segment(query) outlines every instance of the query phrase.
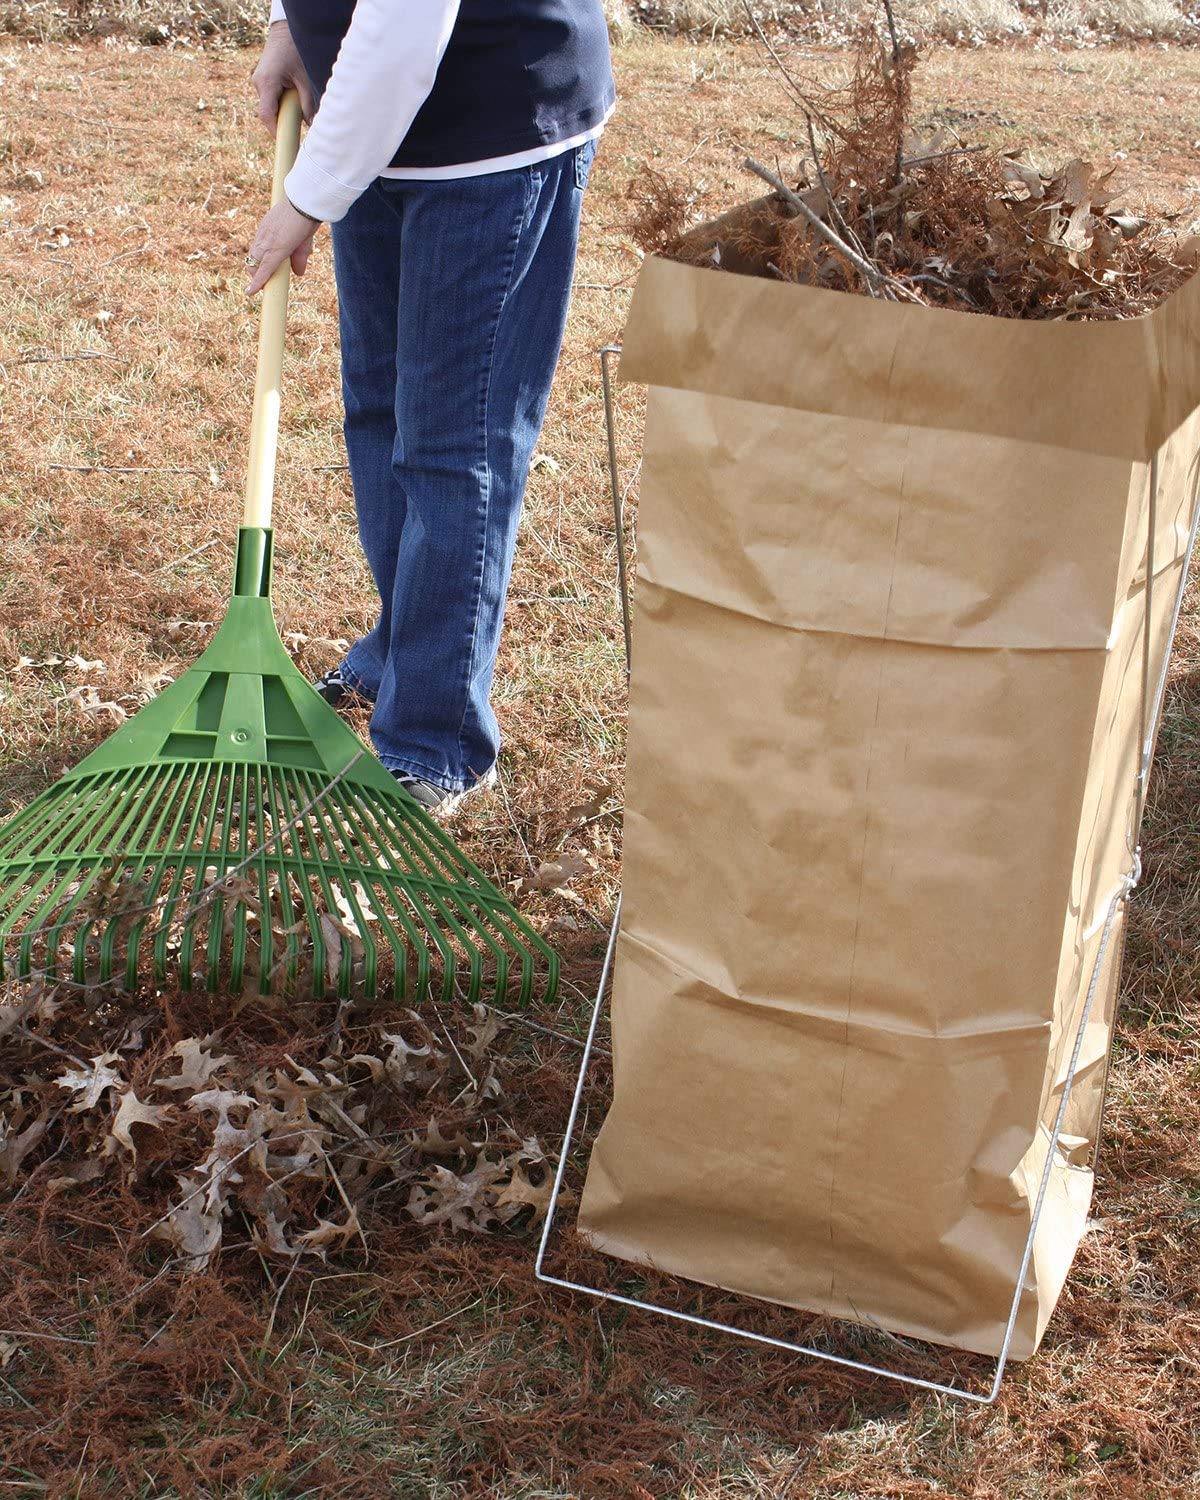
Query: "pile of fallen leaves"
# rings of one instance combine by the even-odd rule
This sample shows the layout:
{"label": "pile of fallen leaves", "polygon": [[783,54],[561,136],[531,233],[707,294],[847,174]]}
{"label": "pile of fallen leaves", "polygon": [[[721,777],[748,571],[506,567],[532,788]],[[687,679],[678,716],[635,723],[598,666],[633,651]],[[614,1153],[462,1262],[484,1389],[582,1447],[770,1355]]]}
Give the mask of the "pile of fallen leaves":
{"label": "pile of fallen leaves", "polygon": [[358,1016],[332,1004],[296,1004],[261,998],[219,1012],[206,996],[161,996],[154,1002],[34,982],[6,996],[0,1008],[0,1041],[6,1061],[0,1087],[0,1189],[10,1200],[32,1186],[48,1212],[59,1197],[100,1187],[106,1199],[133,1209],[145,1251],[164,1245],[177,1268],[189,1274],[207,1269],[224,1245],[247,1245],[285,1263],[363,1243],[367,1211],[480,1235],[543,1216],[551,1183],[538,1138],[522,1138],[507,1121],[506,1079],[511,1070],[530,1071],[529,1057],[520,1058],[519,1020],[484,1006],[460,1007],[457,1022],[429,1001],[422,1010],[390,1005]]}
{"label": "pile of fallen leaves", "polygon": [[752,160],[745,165],[774,190],[707,223],[694,223],[698,191],[650,171],[631,184],[634,236],[643,249],[686,263],[897,300],[1023,319],[1128,317],[1147,311],[1177,288],[1200,260],[1200,236],[1180,236],[1166,218],[1154,221],[1119,207],[1113,173],[1078,158],[1049,173],[1025,159],[1022,151],[997,152],[912,124],[912,81],[918,49],[866,26],[859,34],[850,82],[841,88],[796,79],[771,50],[804,119],[803,164],[790,181]]}

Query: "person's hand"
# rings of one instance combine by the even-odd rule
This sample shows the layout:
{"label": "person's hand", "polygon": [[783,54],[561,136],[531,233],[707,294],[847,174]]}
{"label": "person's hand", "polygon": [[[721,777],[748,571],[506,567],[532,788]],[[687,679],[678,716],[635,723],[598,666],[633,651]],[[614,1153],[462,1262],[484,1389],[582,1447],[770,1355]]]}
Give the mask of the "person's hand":
{"label": "person's hand", "polygon": [[252,296],[261,290],[278,267],[290,258],[293,271],[298,275],[304,275],[311,253],[313,237],[318,226],[284,199],[272,207],[258,227],[247,261],[252,273],[246,295]]}
{"label": "person's hand", "polygon": [[258,117],[271,135],[275,135],[280,97],[288,88],[295,87],[298,91],[305,120],[311,124],[314,111],[313,90],[286,21],[278,21],[270,26],[261,58],[250,79],[258,96]]}

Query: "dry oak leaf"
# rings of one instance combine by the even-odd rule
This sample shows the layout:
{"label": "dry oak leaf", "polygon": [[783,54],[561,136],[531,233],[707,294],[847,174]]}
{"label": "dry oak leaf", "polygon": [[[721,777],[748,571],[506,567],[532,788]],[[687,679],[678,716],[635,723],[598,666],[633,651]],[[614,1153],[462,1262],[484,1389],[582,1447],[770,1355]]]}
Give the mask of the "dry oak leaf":
{"label": "dry oak leaf", "polygon": [[413,1143],[420,1155],[434,1157],[452,1157],[460,1154],[465,1155],[478,1147],[460,1131],[451,1137],[445,1137],[436,1119],[431,1117],[425,1135],[421,1136],[418,1131],[413,1132]]}
{"label": "dry oak leaf", "polygon": [[0,1177],[10,1184],[15,1181],[24,1159],[39,1143],[45,1135],[48,1128],[48,1116],[42,1115],[19,1133],[11,1132],[5,1120],[0,1120]]}
{"label": "dry oak leaf", "polygon": [[[320,1099],[321,1086],[301,1088],[276,1068],[276,1086],[266,1086],[261,1079],[256,1085],[262,1102],[255,1114],[271,1158],[271,1166],[290,1173],[305,1171],[326,1156],[330,1132],[326,1123],[312,1115],[311,1108],[323,1104],[338,1117],[344,1117],[333,1101]],[[354,1134],[354,1122],[350,1122]]]}
{"label": "dry oak leaf", "polygon": [[90,1156],[68,1164],[62,1173],[51,1178],[46,1185],[48,1193],[53,1194],[97,1180],[105,1174],[107,1162],[102,1156]]}
{"label": "dry oak leaf", "polygon": [[[39,1020],[49,1025],[64,1007],[65,1002],[58,997],[58,990],[49,988],[39,979],[33,989],[34,1003],[33,1015]],[[4,1030],[0,1025],[0,1036]]]}
{"label": "dry oak leaf", "polygon": [[484,1159],[469,1172],[460,1176],[440,1165],[432,1167],[425,1181],[412,1189],[405,1209],[416,1222],[426,1225],[448,1222],[455,1228],[475,1233],[485,1233],[496,1222],[494,1190],[497,1179],[504,1175],[504,1166]]}
{"label": "dry oak leaf", "polygon": [[185,1198],[170,1210],[163,1220],[153,1226],[150,1232],[152,1237],[166,1242],[181,1253],[186,1262],[185,1269],[194,1272],[206,1269],[220,1244],[222,1236],[221,1214],[202,1207],[197,1201],[201,1191],[210,1186],[203,1178],[190,1175],[179,1175],[178,1182],[185,1192]]}
{"label": "dry oak leaf", "polygon": [[180,1074],[154,1079],[153,1086],[173,1090],[187,1089],[194,1091],[203,1089],[222,1066],[235,1060],[230,1055],[214,1056],[209,1046],[215,1039],[210,1036],[202,1042],[195,1038],[188,1038],[176,1043],[168,1055],[182,1059]]}
{"label": "dry oak leaf", "polygon": [[161,1130],[163,1120],[170,1114],[170,1107],[143,1103],[138,1099],[134,1090],[130,1088],[121,1097],[119,1106],[110,1129],[109,1140],[122,1144],[136,1159],[137,1147],[131,1133],[131,1127],[138,1125]]}
{"label": "dry oak leaf", "polygon": [[587,787],[591,794],[586,800],[569,808],[566,814],[567,827],[562,842],[581,827],[595,820],[610,809],[610,805],[618,799],[617,789],[610,781],[600,778],[589,778]]}
{"label": "dry oak leaf", "polygon": [[362,1238],[362,1233],[356,1208],[350,1210],[345,1224],[339,1225],[318,1216],[317,1227],[297,1236],[294,1242],[296,1249],[314,1251],[324,1260],[329,1247],[343,1248],[352,1238]]}
{"label": "dry oak leaf", "polygon": [[[221,1089],[213,1089],[193,1096],[188,1102],[189,1108],[216,1115],[211,1147],[199,1167],[198,1180],[204,1187],[204,1210],[211,1215],[224,1213],[230,1191],[244,1183],[244,1171],[239,1169],[247,1156],[254,1152],[261,1157],[265,1150],[262,1142],[265,1123],[261,1106],[249,1095]],[[249,1111],[245,1128],[236,1126],[229,1119],[230,1109],[244,1109]]]}
{"label": "dry oak leaf", "polygon": [[496,1207],[500,1217],[506,1222],[527,1206],[533,1207],[532,1223],[540,1223],[548,1211],[553,1189],[553,1175],[543,1167],[543,1180],[536,1185],[529,1180],[524,1165],[519,1162],[513,1167],[511,1180],[497,1196]]}
{"label": "dry oak leaf", "polygon": [[10,1002],[7,998],[0,1005],[0,1040],[23,1023],[31,1015],[35,1013],[36,1001],[32,993],[28,993]]}
{"label": "dry oak leaf", "polygon": [[484,1004],[477,1004],[472,1007],[476,1024],[469,1029],[470,1041],[466,1048],[467,1053],[474,1062],[478,1063],[507,1024],[506,1019]]}
{"label": "dry oak leaf", "polygon": [[106,714],[119,724],[128,718],[127,710],[116,701],[103,699],[98,689],[91,685],[83,684],[73,689],[65,695],[65,701],[75,703],[83,712],[91,714]]}
{"label": "dry oak leaf", "polygon": [[[431,1087],[444,1073],[446,1055],[429,1043],[422,1047],[412,1046],[402,1034],[380,1031],[380,1040],[388,1045],[390,1052],[384,1063],[384,1076],[398,1091],[409,1085],[425,1088]],[[372,1069],[374,1082],[378,1080]]]}
{"label": "dry oak leaf", "polygon": [[362,940],[361,922],[369,923],[378,921],[378,915],[373,908],[369,894],[361,881],[354,881],[351,888],[352,896],[343,891],[339,885],[332,883],[331,888],[343,930],[354,939]]}
{"label": "dry oak leaf", "polygon": [[256,1223],[252,1229],[252,1241],[258,1248],[268,1250],[276,1254],[292,1257],[299,1255],[301,1251],[287,1241],[284,1222],[268,1209],[261,1224]]}
{"label": "dry oak leaf", "polygon": [[326,975],[330,985],[336,985],[343,965],[343,946],[348,945],[352,963],[361,959],[365,950],[362,939],[357,927],[327,913],[319,915],[319,928],[324,950]]}
{"label": "dry oak leaf", "polygon": [[595,866],[584,854],[572,852],[565,852],[552,860],[541,863],[532,881],[534,888],[542,890],[558,889],[565,886],[574,879],[594,873]]}
{"label": "dry oak leaf", "polygon": [[120,1072],[113,1069],[111,1064],[121,1062],[117,1052],[106,1052],[91,1058],[90,1065],[67,1069],[56,1081],[59,1086],[76,1092],[80,1097],[69,1107],[71,1112],[82,1112],[97,1107],[107,1089],[122,1086],[125,1081]]}

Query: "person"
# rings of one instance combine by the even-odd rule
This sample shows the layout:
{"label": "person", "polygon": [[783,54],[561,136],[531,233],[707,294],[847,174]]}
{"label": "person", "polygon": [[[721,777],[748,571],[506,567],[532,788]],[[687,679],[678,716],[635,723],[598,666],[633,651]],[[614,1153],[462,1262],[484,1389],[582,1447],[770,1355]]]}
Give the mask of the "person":
{"label": "person", "polygon": [[582,197],[599,137],[616,103],[602,0],[275,0],[262,57],[253,75],[261,120],[273,133],[283,90],[296,86],[310,126],[280,202],[260,222],[248,259],[254,295],[285,259],[302,275],[319,225],[331,225],[339,314],[345,436],[360,536],[380,597],[379,620],[316,687],[335,706],[353,694],[372,703],[371,737],[382,762],[425,808],[444,816],[470,791],[493,781],[500,734],[489,699],[525,485],[561,345],[576,254]]}

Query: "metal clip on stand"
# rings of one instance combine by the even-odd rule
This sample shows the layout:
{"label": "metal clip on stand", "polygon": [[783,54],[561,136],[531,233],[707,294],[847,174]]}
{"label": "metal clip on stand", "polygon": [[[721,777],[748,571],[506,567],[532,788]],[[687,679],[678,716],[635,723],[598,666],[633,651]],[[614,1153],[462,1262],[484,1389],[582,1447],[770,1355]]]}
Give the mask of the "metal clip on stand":
{"label": "metal clip on stand", "polygon": [[[1142,748],[1128,836],[1130,866],[1113,893],[1107,909],[1053,1129],[1013,1295],[1005,1334],[990,1385],[983,1391],[942,1383],[724,1323],[550,1274],[544,1265],[571,1150],[595,1039],[612,969],[622,905],[618,898],[536,1262],[536,1277],[545,1283],[610,1302],[868,1374],[894,1380],[938,1394],[986,1405],[996,1400],[1009,1357],[1022,1294],[1086,1032],[1118,915],[1141,876],[1140,831],[1145,808],[1147,782],[1165,695],[1169,658],[1163,665],[1152,701],[1149,682],[1152,648],[1151,609],[1157,515],[1158,459],[1150,463],[1145,613],[1142,661]],[[610,360],[621,351],[617,345],[600,350],[610,479],[618,557],[618,577],[625,641],[627,679],[631,660],[631,636],[622,497],[618,472]],[[1200,507],[1194,515],[1169,638],[1175,637],[1200,519]]]}

